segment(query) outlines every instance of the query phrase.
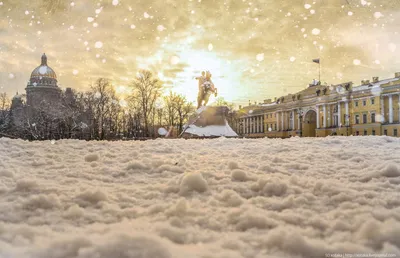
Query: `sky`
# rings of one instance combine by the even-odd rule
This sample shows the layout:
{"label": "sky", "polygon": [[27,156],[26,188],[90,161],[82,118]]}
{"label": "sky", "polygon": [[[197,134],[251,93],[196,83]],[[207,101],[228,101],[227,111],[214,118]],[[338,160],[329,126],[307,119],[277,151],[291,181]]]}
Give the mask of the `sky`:
{"label": "sky", "polygon": [[206,258],[296,258],[327,257],[330,253],[334,257],[400,257],[400,138],[381,136],[361,137],[340,137],[273,139],[234,139],[220,138],[208,141],[199,141],[178,139],[146,141],[123,141],[113,142],[68,140],[32,142],[0,137],[0,258],[39,258],[47,257],[58,258]]}
{"label": "sky", "polygon": [[396,0],[289,0],[282,1],[268,0],[228,0],[224,1],[200,0],[40,0],[36,1],[0,0],[0,91],[13,95],[16,91],[23,92],[32,70],[40,64],[40,56],[45,52],[48,57],[48,64],[57,72],[60,88],[70,87],[79,90],[86,90],[92,82],[101,77],[110,79],[119,93],[124,94],[139,69],[149,69],[164,82],[166,92],[171,90],[184,95],[191,101],[195,101],[197,92],[197,81],[193,78],[205,69],[210,71],[220,96],[238,104],[254,103],[302,90],[314,79],[318,77],[318,65],[311,60],[321,58],[321,81],[330,85],[353,80],[357,86],[363,79],[370,79],[374,76],[391,79],[400,69],[399,50],[400,2]]}

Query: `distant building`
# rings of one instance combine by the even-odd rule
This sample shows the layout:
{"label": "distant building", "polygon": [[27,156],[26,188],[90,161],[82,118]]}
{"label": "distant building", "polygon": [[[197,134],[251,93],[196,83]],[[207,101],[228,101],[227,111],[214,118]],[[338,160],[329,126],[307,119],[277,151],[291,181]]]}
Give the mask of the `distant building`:
{"label": "distant building", "polygon": [[293,136],[316,137],[323,137],[329,135],[385,135],[398,137],[400,133],[400,73],[396,73],[394,78],[382,80],[374,76],[372,81],[363,80],[359,86],[354,87],[352,82],[329,86],[312,83],[305,90],[277,98],[273,101],[269,99],[260,104],[243,107],[238,111],[236,129],[239,134],[246,137],[275,137],[284,138]]}
{"label": "distant building", "polygon": [[[17,94],[13,97],[11,107],[11,113],[12,125],[21,130],[20,134],[30,133],[31,135],[37,133],[37,138],[59,138],[64,136],[65,132],[60,130],[60,124],[68,128],[68,115],[65,108],[68,105],[74,104],[74,94],[71,88],[67,88],[64,93],[59,87],[56,74],[52,68],[48,66],[47,57],[44,53],[41,58],[41,64],[32,71],[30,78],[25,89],[27,94]],[[43,127],[38,129],[39,125]]]}

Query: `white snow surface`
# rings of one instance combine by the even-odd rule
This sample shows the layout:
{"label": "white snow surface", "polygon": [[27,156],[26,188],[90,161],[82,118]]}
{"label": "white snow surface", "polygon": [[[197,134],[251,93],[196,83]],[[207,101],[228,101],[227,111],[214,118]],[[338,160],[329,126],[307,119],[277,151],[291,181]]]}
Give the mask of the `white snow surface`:
{"label": "white snow surface", "polygon": [[207,137],[212,136],[218,136],[233,137],[237,136],[236,132],[231,128],[226,120],[225,121],[225,125],[211,125],[203,127],[200,127],[193,124],[194,125],[189,125],[187,129],[186,128],[185,133],[188,133],[199,136],[203,136]]}
{"label": "white snow surface", "polygon": [[182,258],[190,257],[227,258],[326,257],[325,253],[386,253],[400,255],[400,139],[383,136],[346,137],[271,139],[233,139],[221,138],[210,140],[159,139],[150,141],[102,142],[90,142],[71,140],[32,142],[0,138],[0,258],[7,258],[90,258]]}

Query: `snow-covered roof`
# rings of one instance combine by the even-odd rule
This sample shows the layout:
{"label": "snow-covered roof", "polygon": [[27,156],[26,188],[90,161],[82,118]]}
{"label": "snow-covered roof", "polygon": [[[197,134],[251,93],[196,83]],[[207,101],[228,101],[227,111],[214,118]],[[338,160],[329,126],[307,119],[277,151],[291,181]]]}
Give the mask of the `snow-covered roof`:
{"label": "snow-covered roof", "polygon": [[386,84],[391,82],[400,80],[400,78],[389,78],[391,79],[387,79],[379,81],[374,83],[375,82],[370,82],[370,84],[368,85],[361,85],[353,87],[353,92],[367,90],[372,88],[376,88],[382,86],[380,85]]}

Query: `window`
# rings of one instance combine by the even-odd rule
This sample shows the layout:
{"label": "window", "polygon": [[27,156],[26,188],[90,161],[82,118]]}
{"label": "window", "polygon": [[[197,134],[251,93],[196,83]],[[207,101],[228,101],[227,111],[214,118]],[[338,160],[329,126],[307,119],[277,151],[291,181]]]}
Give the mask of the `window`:
{"label": "window", "polygon": [[359,119],[360,121],[359,116],[359,115],[355,115],[355,123],[358,124],[360,123]]}
{"label": "window", "polygon": [[398,133],[397,135],[397,129],[394,129],[393,134],[393,135],[397,137]]}
{"label": "window", "polygon": [[375,123],[375,113],[371,113],[371,123]]}
{"label": "window", "polygon": [[364,130],[364,136],[368,135],[367,134],[367,130]]}
{"label": "window", "polygon": [[355,106],[358,107],[358,101],[355,101]]}
{"label": "window", "polygon": [[374,105],[375,103],[375,98],[371,98],[371,104]]}
{"label": "window", "polygon": [[366,106],[366,100],[363,100],[363,106]]}
{"label": "window", "polygon": [[356,135],[359,136],[359,131],[356,131]]}
{"label": "window", "polygon": [[372,135],[375,136],[376,135],[375,130],[372,130]]}
{"label": "window", "polygon": [[366,124],[367,122],[367,114],[363,114],[363,123]]}
{"label": "window", "polygon": [[274,129],[275,127],[275,132],[277,129],[277,124],[275,124]]}
{"label": "window", "polygon": [[388,136],[387,135],[387,129],[384,130],[384,135]]}

